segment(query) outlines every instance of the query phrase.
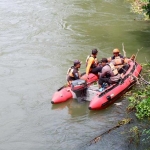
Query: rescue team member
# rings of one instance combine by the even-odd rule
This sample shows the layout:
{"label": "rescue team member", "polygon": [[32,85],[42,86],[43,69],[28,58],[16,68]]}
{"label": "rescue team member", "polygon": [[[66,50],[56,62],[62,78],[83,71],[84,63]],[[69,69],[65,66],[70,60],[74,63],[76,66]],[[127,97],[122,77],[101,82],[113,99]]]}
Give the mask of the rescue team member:
{"label": "rescue team member", "polygon": [[113,57],[112,55],[111,60],[116,59],[114,58],[119,57],[123,59],[124,57],[120,54],[120,50],[117,48],[116,47],[113,51]]}
{"label": "rescue team member", "polygon": [[115,67],[119,69],[123,66],[124,62],[124,57],[120,54],[120,50],[117,48],[116,47],[113,51],[113,56],[109,58],[108,59],[109,62],[114,62],[112,63],[116,66]]}
{"label": "rescue team member", "polygon": [[114,62],[114,65],[120,65],[124,63],[124,57],[120,54],[120,50],[117,48],[116,47],[113,51],[113,56],[109,58],[108,59],[109,62],[112,61]]}
{"label": "rescue team member", "polygon": [[127,64],[131,61],[134,61],[135,56],[134,53],[131,57],[131,58],[124,57],[120,54],[120,50],[117,48],[116,47],[113,51],[114,56],[113,56],[108,60],[111,60],[115,66],[115,68],[117,68],[119,73],[122,74],[122,73],[125,74],[125,73],[128,69],[129,68],[129,64]]}
{"label": "rescue team member", "polygon": [[99,78],[98,82],[100,90],[101,91],[103,91],[102,87],[103,83],[106,83],[111,84],[117,82],[118,82],[119,78],[120,80],[121,75],[117,73],[119,72],[117,70],[114,66],[113,63],[109,63],[108,65],[108,61],[107,58],[102,58],[101,62],[102,66],[102,70],[100,74],[99,72]]}
{"label": "rescue team member", "polygon": [[99,74],[97,73],[100,72],[102,67],[100,66],[98,66],[98,61],[96,55],[97,57],[98,51],[97,49],[93,49],[91,53],[92,54],[88,56],[86,60],[86,73],[87,77],[89,73]]}
{"label": "rescue team member", "polygon": [[80,75],[79,70],[80,67],[82,62],[78,61],[80,60],[75,60],[74,62],[74,66],[72,66],[72,67],[68,69],[67,74],[67,79],[68,85],[71,85],[72,81],[75,80],[80,79]]}
{"label": "rescue team member", "polygon": [[[116,47],[113,51],[113,56],[108,59],[109,63],[110,61],[114,61],[115,64],[113,65],[117,65],[127,63],[130,61],[134,61],[135,59],[135,55],[134,54],[130,57],[132,58],[129,58],[125,57],[120,54],[120,50],[117,48]],[[120,59],[120,60],[119,61],[119,59]]]}

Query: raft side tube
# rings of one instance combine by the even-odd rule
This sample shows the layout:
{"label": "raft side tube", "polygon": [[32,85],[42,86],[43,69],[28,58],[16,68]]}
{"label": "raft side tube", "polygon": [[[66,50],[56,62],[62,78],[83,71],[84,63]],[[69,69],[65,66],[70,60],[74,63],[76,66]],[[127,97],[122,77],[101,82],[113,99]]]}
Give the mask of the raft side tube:
{"label": "raft side tube", "polygon": [[72,95],[71,88],[69,87],[64,87],[66,88],[62,88],[60,91],[56,91],[53,96],[51,102],[52,104],[56,104],[59,103],[64,102],[72,98],[73,98],[73,93]]}
{"label": "raft side tube", "polygon": [[91,73],[90,72],[87,78],[86,74],[81,77],[81,79],[86,80],[86,81],[88,85],[98,80],[98,75]]}
{"label": "raft side tube", "polygon": [[112,103],[113,100],[121,93],[131,85],[131,82],[129,78],[127,78],[124,82],[123,84],[119,84],[114,88],[108,92],[99,97],[100,96],[95,95],[97,96],[94,96],[89,105],[89,108],[90,110],[103,109],[103,108],[105,104],[105,107]]}
{"label": "raft side tube", "polygon": [[140,73],[142,69],[142,66],[138,64],[136,68],[133,73],[134,77],[135,75],[137,78]]}

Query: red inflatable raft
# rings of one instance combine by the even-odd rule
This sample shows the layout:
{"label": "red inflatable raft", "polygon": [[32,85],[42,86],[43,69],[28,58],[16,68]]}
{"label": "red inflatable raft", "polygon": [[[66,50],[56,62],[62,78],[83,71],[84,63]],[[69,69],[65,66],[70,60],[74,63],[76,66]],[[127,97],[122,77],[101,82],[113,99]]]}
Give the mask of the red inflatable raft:
{"label": "red inflatable raft", "polygon": [[[64,102],[72,98],[76,98],[76,96],[74,92],[72,91],[70,86],[63,86],[57,90],[54,94],[52,98],[52,99],[51,103],[54,104],[55,104],[59,103]],[[98,80],[98,76],[94,74],[90,73],[88,76],[87,81],[86,79],[86,84],[89,86],[93,83]],[[86,78],[86,75],[84,75],[83,74],[82,79]]]}
{"label": "red inflatable raft", "polygon": [[137,80],[137,78],[142,69],[141,65],[140,65],[135,62],[130,62],[129,64],[129,68],[120,81],[116,84],[111,85],[102,92],[97,92],[90,102],[89,107],[90,110],[103,109],[107,107],[115,101],[120,96],[128,90]]}
{"label": "red inflatable raft", "polygon": [[91,83],[93,83],[98,80],[98,77],[96,75],[92,74],[90,74],[87,80],[87,81],[79,79],[80,80],[76,80],[72,83],[72,87],[63,87],[57,90],[54,94],[51,102],[54,104],[60,103],[68,100],[72,98],[77,98],[81,96],[85,100],[90,101],[89,108],[91,110],[103,109],[107,107],[111,104],[115,102],[114,101],[118,99],[119,95],[120,96],[128,90],[137,80],[136,80],[138,76],[142,69],[141,65],[135,62],[131,61],[130,61],[128,65],[129,66],[127,71],[126,72],[123,76],[118,83],[113,84],[107,87],[104,91],[100,92],[98,89],[98,87]]}

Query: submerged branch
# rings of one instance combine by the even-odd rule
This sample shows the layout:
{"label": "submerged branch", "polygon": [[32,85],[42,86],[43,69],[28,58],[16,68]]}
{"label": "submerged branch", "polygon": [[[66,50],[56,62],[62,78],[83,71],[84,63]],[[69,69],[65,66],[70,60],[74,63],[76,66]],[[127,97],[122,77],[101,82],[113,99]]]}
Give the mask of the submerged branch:
{"label": "submerged branch", "polygon": [[118,124],[110,129],[104,132],[98,136],[94,138],[94,139],[89,142],[89,146],[95,143],[96,143],[101,140],[102,136],[109,133],[117,128],[122,127],[120,126],[125,125],[131,122],[132,118],[126,118],[128,119],[124,119],[118,122]]}

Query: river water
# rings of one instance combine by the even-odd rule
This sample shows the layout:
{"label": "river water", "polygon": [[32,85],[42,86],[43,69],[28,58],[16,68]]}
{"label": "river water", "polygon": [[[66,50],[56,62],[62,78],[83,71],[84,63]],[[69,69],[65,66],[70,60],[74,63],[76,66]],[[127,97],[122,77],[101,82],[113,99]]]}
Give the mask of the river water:
{"label": "river water", "polygon": [[[99,49],[98,58],[107,57],[112,56],[112,50],[117,47],[122,51],[122,43],[124,44],[124,48],[128,56],[136,53],[138,62],[145,62],[150,59],[150,22],[142,21],[140,16],[130,12],[130,4],[122,0],[85,0],[81,1],[77,0],[11,0],[0,0],[0,150],[76,150],[80,149],[93,150],[124,150],[131,149],[123,135],[119,129],[104,137],[101,142],[89,146],[88,143],[95,137],[116,125],[117,121],[125,117],[124,111],[126,104],[125,98],[120,98],[117,102],[122,101],[123,105],[118,107],[114,104],[102,111],[92,111],[88,110],[88,103],[79,103],[75,100],[71,100],[65,103],[52,106],[51,99],[54,92],[65,83],[65,77],[67,69],[71,66],[74,59],[79,59],[84,62],[81,67],[81,72],[85,71],[85,60],[87,55],[91,53],[91,49],[95,48]],[[132,148],[137,149],[134,145]]]}

